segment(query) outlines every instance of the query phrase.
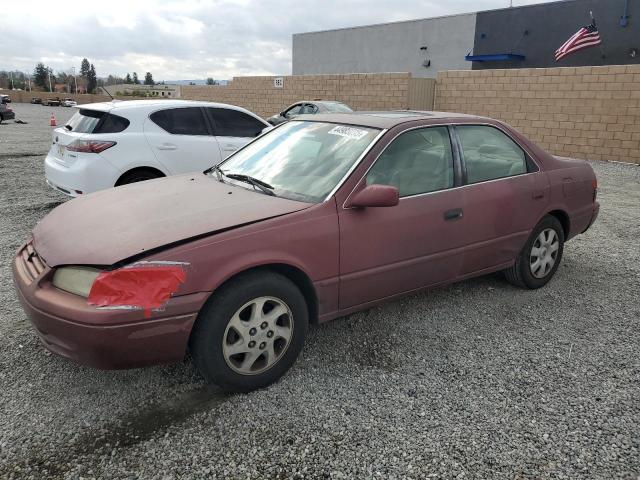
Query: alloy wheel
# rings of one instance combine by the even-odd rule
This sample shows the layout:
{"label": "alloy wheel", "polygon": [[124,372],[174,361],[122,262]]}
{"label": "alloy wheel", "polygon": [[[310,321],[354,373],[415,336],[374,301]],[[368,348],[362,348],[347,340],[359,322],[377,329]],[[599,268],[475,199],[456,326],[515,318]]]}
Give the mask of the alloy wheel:
{"label": "alloy wheel", "polygon": [[262,373],[269,369],[283,357],[290,343],[293,332],[293,317],[290,309],[284,301],[274,297],[259,297],[248,302],[238,309],[229,321],[224,334],[222,344],[224,357],[228,366],[236,372],[245,375],[254,375]]}

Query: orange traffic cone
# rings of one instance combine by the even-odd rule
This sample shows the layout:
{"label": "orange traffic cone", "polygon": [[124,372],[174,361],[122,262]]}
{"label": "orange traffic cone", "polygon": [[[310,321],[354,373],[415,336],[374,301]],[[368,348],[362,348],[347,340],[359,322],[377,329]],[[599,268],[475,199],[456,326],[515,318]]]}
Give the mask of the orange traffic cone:
{"label": "orange traffic cone", "polygon": [[55,116],[53,112],[51,113],[50,122],[50,126],[54,127],[58,125],[57,124]]}

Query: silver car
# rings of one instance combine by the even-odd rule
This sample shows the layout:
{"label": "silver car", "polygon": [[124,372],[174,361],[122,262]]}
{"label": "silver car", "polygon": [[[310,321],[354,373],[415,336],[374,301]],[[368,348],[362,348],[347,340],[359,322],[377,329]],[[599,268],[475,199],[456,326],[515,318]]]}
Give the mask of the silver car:
{"label": "silver car", "polygon": [[267,119],[268,122],[273,125],[278,125],[294,118],[300,115],[307,114],[330,113],[351,113],[354,111],[350,107],[343,103],[336,101],[312,100],[314,101],[300,101],[291,105],[281,112]]}

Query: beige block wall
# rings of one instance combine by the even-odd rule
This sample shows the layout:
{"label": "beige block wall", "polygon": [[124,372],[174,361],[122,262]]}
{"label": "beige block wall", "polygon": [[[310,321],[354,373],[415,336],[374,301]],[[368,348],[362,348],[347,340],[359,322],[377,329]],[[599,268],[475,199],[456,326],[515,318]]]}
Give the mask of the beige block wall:
{"label": "beige block wall", "polygon": [[[182,86],[182,99],[203,100],[232,104],[244,107],[264,117],[276,114],[292,103],[301,100],[326,99],[344,102],[356,110],[387,110],[411,108],[410,100],[417,96],[409,94],[412,90],[421,87],[425,91],[431,91],[421,83],[435,83],[432,79],[413,79],[410,73],[380,73],[376,74],[285,76],[283,89],[274,87],[274,76],[250,77],[235,77],[229,85],[221,86]],[[433,104],[433,92],[430,99],[420,98],[421,103]]]}
{"label": "beige block wall", "polygon": [[[5,94],[11,97],[12,102],[21,103],[29,103],[33,97],[37,97],[43,100],[53,98],[72,98],[79,104],[83,104],[107,101],[111,100],[109,96],[96,94],[77,94],[55,93],[43,92],[35,91],[31,92],[27,91],[9,90],[0,90],[0,94]],[[132,97],[125,97],[129,99]]]}
{"label": "beige block wall", "polygon": [[598,160],[613,160],[640,164],[640,65],[624,66],[576,67],[541,69],[482,70],[468,71],[441,71],[437,78],[435,106],[436,110],[468,113],[497,118],[510,124],[544,148],[557,155]]}

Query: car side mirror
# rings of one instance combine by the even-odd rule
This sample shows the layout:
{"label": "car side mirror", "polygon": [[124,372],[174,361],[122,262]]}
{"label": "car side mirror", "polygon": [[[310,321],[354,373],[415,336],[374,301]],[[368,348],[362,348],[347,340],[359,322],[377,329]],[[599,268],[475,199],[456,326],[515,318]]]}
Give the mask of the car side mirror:
{"label": "car side mirror", "polygon": [[279,113],[279,116],[287,118],[286,117],[286,113],[283,111]]}
{"label": "car side mirror", "polygon": [[390,207],[398,205],[399,201],[399,192],[397,188],[393,186],[375,184],[367,186],[354,195],[348,205],[350,207],[362,208],[371,207]]}

